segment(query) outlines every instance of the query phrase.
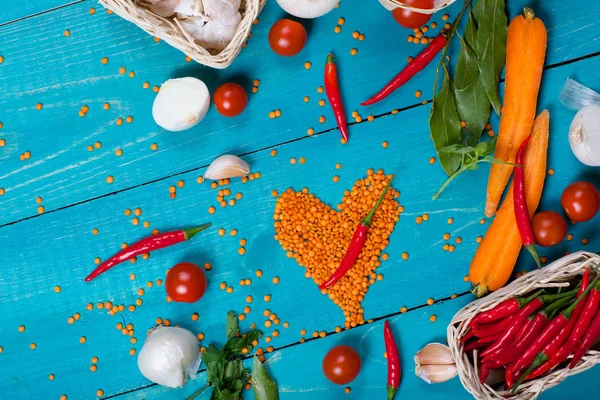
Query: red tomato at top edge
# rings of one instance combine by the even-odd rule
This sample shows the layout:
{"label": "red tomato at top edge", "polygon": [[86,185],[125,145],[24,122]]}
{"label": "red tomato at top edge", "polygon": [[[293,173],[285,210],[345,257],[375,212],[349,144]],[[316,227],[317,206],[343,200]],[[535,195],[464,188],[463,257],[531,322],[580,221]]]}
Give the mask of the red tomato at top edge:
{"label": "red tomato at top edge", "polygon": [[[412,29],[421,27],[428,22],[431,17],[431,14],[424,14],[415,12],[398,7],[392,10],[392,14],[397,23],[406,28]],[[434,7],[434,0],[402,0],[401,2],[406,5],[422,9],[430,9]]]}
{"label": "red tomato at top edge", "polygon": [[282,19],[274,23],[269,32],[268,38],[270,46],[274,52],[282,56],[293,56],[299,53],[303,48],[307,39],[307,32],[303,25],[298,22],[288,19]]}
{"label": "red tomato at top edge", "polygon": [[545,211],[535,214],[532,220],[532,226],[534,233],[536,242],[539,246],[546,247],[554,246],[562,241],[565,237],[567,233],[567,223],[561,215],[552,211]]}
{"label": "red tomato at top edge", "polygon": [[215,91],[213,96],[215,105],[218,112],[224,116],[229,117],[236,116],[243,112],[247,104],[248,100],[245,90],[237,83],[225,83],[218,87]]}
{"label": "red tomato at top edge", "polygon": [[348,346],[343,345],[332,348],[324,357],[322,365],[323,372],[327,379],[336,384],[347,384],[354,380],[360,371],[361,363],[358,353],[352,348]]}
{"label": "red tomato at top edge", "polygon": [[564,191],[561,197],[561,204],[568,218],[573,222],[584,222],[594,218],[600,207],[600,195],[594,185],[590,183],[581,181],[582,182],[576,182],[568,186]]}
{"label": "red tomato at top edge", "polygon": [[192,303],[200,300],[206,291],[207,283],[205,274],[203,270],[195,264],[187,262],[183,262],[176,265],[170,269],[167,275],[165,284],[167,295],[174,301]]}

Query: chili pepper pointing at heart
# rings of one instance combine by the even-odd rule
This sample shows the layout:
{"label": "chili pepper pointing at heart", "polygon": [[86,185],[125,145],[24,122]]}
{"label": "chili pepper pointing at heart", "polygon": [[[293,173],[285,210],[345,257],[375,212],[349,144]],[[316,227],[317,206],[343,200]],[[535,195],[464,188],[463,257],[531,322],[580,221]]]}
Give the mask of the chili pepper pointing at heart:
{"label": "chili pepper pointing at heart", "polygon": [[375,205],[366,217],[364,218],[356,229],[347,251],[338,269],[332,274],[330,278],[319,286],[320,291],[333,285],[343,277],[353,266],[360,253],[363,248],[367,238],[367,234],[373,217],[376,211],[379,207],[385,196],[395,177],[393,175],[389,182],[382,192]]}

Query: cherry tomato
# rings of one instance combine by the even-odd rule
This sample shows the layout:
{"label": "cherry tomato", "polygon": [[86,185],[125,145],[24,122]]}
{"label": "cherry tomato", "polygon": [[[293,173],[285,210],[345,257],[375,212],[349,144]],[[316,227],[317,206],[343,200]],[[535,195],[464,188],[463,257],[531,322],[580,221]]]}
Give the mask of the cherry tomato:
{"label": "cherry tomato", "polygon": [[214,93],[214,102],[218,112],[222,115],[228,117],[236,116],[243,112],[247,104],[248,100],[245,90],[237,83],[225,83],[218,87]]}
{"label": "cherry tomato", "polygon": [[565,237],[567,233],[567,223],[561,215],[553,211],[544,211],[538,213],[533,217],[532,224],[533,229],[536,241],[537,244],[543,247],[548,247],[553,246],[561,242]]}
{"label": "cherry tomato", "polygon": [[[406,28],[412,29],[421,27],[428,22],[431,17],[431,14],[418,13],[398,7],[392,10],[392,14],[397,23]],[[433,0],[402,0],[403,4],[417,8],[424,9],[429,9],[433,8],[434,4]]]}
{"label": "cherry tomato", "polygon": [[195,264],[187,262],[183,262],[176,265],[170,269],[167,275],[165,285],[168,296],[174,301],[192,303],[200,300],[206,291],[207,283],[205,274],[203,270]]}
{"label": "cherry tomato", "polygon": [[275,53],[282,56],[293,56],[299,53],[303,48],[307,39],[307,32],[303,25],[298,22],[288,19],[281,19],[274,24],[270,29],[268,38],[270,46]]}
{"label": "cherry tomato", "polygon": [[594,218],[600,207],[600,196],[595,186],[587,182],[580,181],[569,185],[564,191],[561,197],[561,204],[568,218],[573,222],[584,222]]}
{"label": "cherry tomato", "polygon": [[340,385],[349,383],[354,380],[360,371],[361,363],[358,353],[351,347],[344,345],[333,347],[326,355],[323,360],[322,367],[325,376],[332,382]]}

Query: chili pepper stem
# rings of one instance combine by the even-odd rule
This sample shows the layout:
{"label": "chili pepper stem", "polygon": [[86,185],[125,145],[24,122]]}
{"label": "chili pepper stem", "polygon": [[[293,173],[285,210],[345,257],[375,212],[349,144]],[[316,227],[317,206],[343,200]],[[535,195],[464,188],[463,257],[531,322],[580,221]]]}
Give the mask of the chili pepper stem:
{"label": "chili pepper stem", "polygon": [[194,228],[184,229],[183,230],[186,242],[192,238],[200,232],[206,229],[211,226],[210,222]]}
{"label": "chili pepper stem", "polygon": [[394,174],[382,192],[375,205],[371,210],[367,216],[361,221],[361,224],[366,226],[369,227],[371,223],[373,217],[383,200],[392,183],[395,178]]}
{"label": "chili pepper stem", "polygon": [[548,360],[548,357],[544,354],[537,354],[536,358],[531,365],[523,374],[517,382],[510,390],[510,392],[514,394],[518,388],[523,382],[529,374],[546,361]]}
{"label": "chili pepper stem", "polygon": [[528,245],[524,245],[524,246],[529,253],[531,254],[535,261],[538,268],[539,269],[541,269],[541,264],[539,256],[536,249],[534,245],[530,244],[526,244]]}
{"label": "chili pepper stem", "polygon": [[393,400],[396,393],[398,389],[399,388],[395,388],[389,385],[387,385],[387,400]]}

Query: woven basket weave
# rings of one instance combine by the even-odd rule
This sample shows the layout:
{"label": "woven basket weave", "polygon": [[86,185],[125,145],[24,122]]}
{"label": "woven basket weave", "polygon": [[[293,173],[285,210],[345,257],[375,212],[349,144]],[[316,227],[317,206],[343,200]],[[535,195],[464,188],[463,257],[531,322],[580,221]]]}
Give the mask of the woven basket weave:
{"label": "woven basket weave", "polygon": [[484,298],[470,303],[456,314],[448,327],[447,334],[448,342],[456,364],[461,382],[466,389],[477,399],[485,400],[510,398],[516,400],[526,400],[535,399],[545,390],[557,385],[569,376],[585,371],[600,362],[600,352],[590,350],[576,367],[570,370],[566,368],[556,370],[539,378],[522,383],[514,395],[504,390],[496,391],[490,385],[479,383],[478,366],[463,351],[463,345],[459,340],[467,333],[467,326],[471,319],[480,312],[490,309],[506,299],[523,296],[541,288],[568,286],[569,280],[578,275],[582,275],[585,268],[594,267],[600,264],[600,258],[597,254],[586,252],[579,252],[564,257],[558,260],[542,269],[527,273],[504,288],[499,290]]}
{"label": "woven basket weave", "polygon": [[418,12],[424,14],[432,14],[443,9],[447,7],[457,0],[434,0],[434,7],[430,9],[424,9],[412,7],[405,4],[400,0],[378,0],[386,9],[391,10],[398,8],[402,8],[407,10],[412,11]]}
{"label": "woven basket weave", "polygon": [[157,15],[145,7],[138,4],[133,0],[100,0],[100,4],[114,13],[138,26],[151,35],[157,37],[178,49],[194,60],[201,64],[220,69],[225,68],[230,65],[239,53],[248,37],[253,23],[267,0],[242,0],[240,10],[242,19],[233,38],[226,48],[215,55],[195,42],[193,38],[180,26],[175,18],[164,18]]}

